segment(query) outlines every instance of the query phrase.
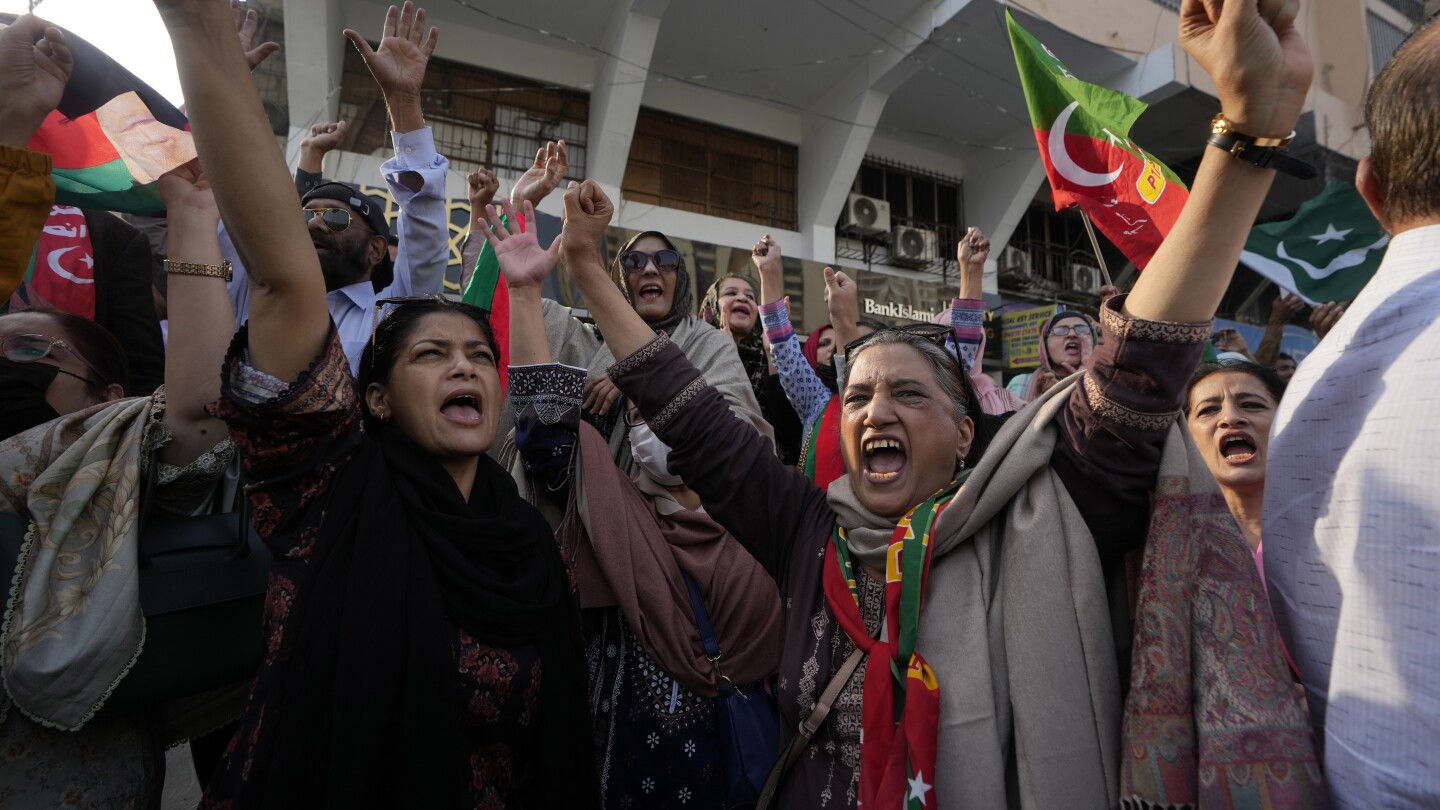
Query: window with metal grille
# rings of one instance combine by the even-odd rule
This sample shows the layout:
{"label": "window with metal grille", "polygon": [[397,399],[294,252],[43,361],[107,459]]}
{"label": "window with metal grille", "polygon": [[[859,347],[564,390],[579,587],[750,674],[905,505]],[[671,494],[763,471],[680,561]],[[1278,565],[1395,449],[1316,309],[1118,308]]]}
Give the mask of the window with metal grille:
{"label": "window with metal grille", "polygon": [[796,197],[798,150],[792,145],[644,108],[638,115],[622,188],[626,200],[645,203],[791,230],[797,226]]}
{"label": "window with metal grille", "polygon": [[1407,32],[1389,22],[1383,17],[1371,11],[1367,11],[1367,26],[1369,33],[1373,72],[1378,74],[1407,36]]}
{"label": "window with metal grille", "polygon": [[[852,186],[852,193],[884,200],[889,204],[891,232],[877,238],[890,238],[890,261],[922,269],[944,269],[947,263],[954,261],[963,223],[962,182],[958,179],[875,156],[866,156]],[[868,261],[874,256],[866,247],[837,244],[837,254]],[[846,213],[842,212],[836,235],[847,234]]]}
{"label": "window with metal grille", "polygon": [[[448,158],[452,168],[465,174],[480,165],[498,172],[520,174],[532,165],[537,150],[550,140],[566,140],[571,180],[585,178],[589,96],[580,92],[546,85],[473,66],[432,57],[422,90],[422,109],[434,135],[437,151]],[[390,143],[388,118],[383,98],[358,52],[347,47],[339,108],[340,117],[349,122],[343,149],[364,154],[388,154]]]}

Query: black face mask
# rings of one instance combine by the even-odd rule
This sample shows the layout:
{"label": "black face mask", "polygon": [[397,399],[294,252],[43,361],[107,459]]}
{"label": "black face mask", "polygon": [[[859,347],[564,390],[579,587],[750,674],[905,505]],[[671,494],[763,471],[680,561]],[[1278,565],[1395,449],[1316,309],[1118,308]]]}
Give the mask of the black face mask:
{"label": "black face mask", "polygon": [[60,416],[45,399],[47,390],[59,372],[58,367],[45,363],[19,363],[0,357],[0,439],[8,438],[36,426],[54,420]]}

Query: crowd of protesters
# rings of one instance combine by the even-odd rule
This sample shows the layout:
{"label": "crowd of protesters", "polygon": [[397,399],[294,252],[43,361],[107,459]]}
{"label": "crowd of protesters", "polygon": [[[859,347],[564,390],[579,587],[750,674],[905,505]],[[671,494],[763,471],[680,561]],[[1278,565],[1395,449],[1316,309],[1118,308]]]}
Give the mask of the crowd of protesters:
{"label": "crowd of protesters", "polygon": [[[0,562],[11,566],[0,646],[0,807],[160,807],[168,747],[187,741],[206,808],[353,807],[600,808],[1433,807],[1440,803],[1440,582],[1435,566],[1439,440],[1427,419],[1440,274],[1440,25],[1421,26],[1374,81],[1365,109],[1373,146],[1355,182],[1392,242],[1380,271],[1355,301],[1314,307],[1309,322],[1324,341],[1301,363],[1280,351],[1283,330],[1306,306],[1283,295],[1256,350],[1213,319],[1275,172],[1207,148],[1183,213],[1131,290],[1105,289],[1091,311],[1061,310],[1040,327],[1040,365],[1005,382],[984,371],[986,235],[970,227],[958,244],[959,289],[934,322],[897,327],[859,319],[854,279],[825,268],[826,324],[801,336],[787,307],[780,244],[764,233],[751,249],[754,274],[727,274],[700,292],[674,239],[646,230],[604,255],[615,206],[594,181],[567,183],[565,144],[549,143],[506,196],[489,170],[472,172],[463,284],[495,284],[479,267],[498,264],[508,303],[498,314],[439,294],[449,251],[445,173],[418,98],[439,33],[410,2],[389,9],[377,47],[348,29],[388,109],[395,151],[380,171],[400,209],[392,229],[380,201],[322,175],[322,157],[342,144],[345,122],[317,125],[287,168],[248,72],[274,51],[237,0],[155,0],[171,37],[198,159],[157,177],[166,215],[137,229],[109,212],[55,207],[50,157],[26,146],[63,97],[75,63],[66,33],[31,15],[0,31],[0,274],[7,303],[0,316]],[[197,694],[162,683],[141,653],[168,640],[150,598],[158,524],[234,515],[265,552],[263,611],[232,640],[258,651],[244,672]],[[1180,43],[1215,82],[1220,110],[1237,132],[1279,137],[1295,129],[1313,73],[1293,0],[1182,0]],[[82,306],[47,299],[21,273],[51,216],[85,223],[96,277]],[[540,292],[558,265],[584,297],[585,320]],[[548,245],[536,237],[535,207],[562,193],[563,232]],[[164,659],[177,683],[195,660]]]}

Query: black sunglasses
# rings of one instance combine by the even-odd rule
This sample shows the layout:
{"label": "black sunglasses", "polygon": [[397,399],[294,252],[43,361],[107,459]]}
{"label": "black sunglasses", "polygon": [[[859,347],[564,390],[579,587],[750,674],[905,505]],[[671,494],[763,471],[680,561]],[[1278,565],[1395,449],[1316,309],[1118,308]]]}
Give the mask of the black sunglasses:
{"label": "black sunglasses", "polygon": [[332,232],[339,232],[348,228],[352,219],[350,212],[344,209],[332,208],[302,208],[302,216],[307,224],[318,215],[321,219],[323,224]]}
{"label": "black sunglasses", "polygon": [[918,323],[878,330],[846,344],[844,354],[848,361],[853,359],[854,352],[873,340],[879,335],[891,332],[898,332],[919,337],[938,347],[954,360],[963,380],[967,372],[966,367],[958,353],[958,348],[950,339],[952,335],[952,328],[941,324]]}
{"label": "black sunglasses", "polygon": [[643,272],[648,263],[652,261],[659,272],[667,274],[672,274],[678,271],[681,259],[680,252],[670,249],[662,249],[652,253],[636,250],[626,251],[619,256],[620,264],[627,274],[637,274]]}

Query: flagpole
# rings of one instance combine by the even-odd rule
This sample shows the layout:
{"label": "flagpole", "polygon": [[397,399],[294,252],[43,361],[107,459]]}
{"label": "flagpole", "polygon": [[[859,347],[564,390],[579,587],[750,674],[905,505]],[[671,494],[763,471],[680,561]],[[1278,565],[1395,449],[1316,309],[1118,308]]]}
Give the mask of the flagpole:
{"label": "flagpole", "polygon": [[1107,268],[1106,263],[1100,248],[1097,237],[1090,219],[1082,208],[1080,214],[1091,243],[1094,254],[1096,256],[1102,276],[1105,285],[1113,286],[1113,282]]}

